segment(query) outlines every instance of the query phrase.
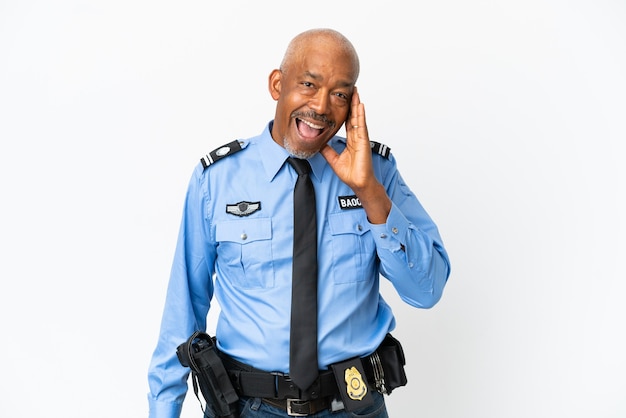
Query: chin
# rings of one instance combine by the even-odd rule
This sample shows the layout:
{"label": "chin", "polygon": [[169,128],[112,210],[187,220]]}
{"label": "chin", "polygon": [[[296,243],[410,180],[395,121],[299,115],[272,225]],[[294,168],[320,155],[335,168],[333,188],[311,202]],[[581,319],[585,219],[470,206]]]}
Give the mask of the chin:
{"label": "chin", "polygon": [[311,157],[316,154],[319,150],[306,150],[296,149],[292,147],[288,140],[285,138],[283,142],[285,150],[292,156],[298,158],[303,159],[307,159]]}

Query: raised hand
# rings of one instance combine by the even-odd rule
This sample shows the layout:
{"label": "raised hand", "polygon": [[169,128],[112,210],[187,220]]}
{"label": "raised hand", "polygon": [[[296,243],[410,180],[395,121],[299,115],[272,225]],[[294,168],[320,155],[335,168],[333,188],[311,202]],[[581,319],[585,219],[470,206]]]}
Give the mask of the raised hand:
{"label": "raised hand", "polygon": [[361,202],[368,216],[369,221],[373,223],[384,223],[391,208],[391,202],[382,186],[375,176],[372,165],[372,154],[366,122],[365,109],[355,86],[351,102],[351,110],[346,121],[346,131],[347,145],[344,151],[339,154],[327,144],[320,152],[340,179],[352,189]]}

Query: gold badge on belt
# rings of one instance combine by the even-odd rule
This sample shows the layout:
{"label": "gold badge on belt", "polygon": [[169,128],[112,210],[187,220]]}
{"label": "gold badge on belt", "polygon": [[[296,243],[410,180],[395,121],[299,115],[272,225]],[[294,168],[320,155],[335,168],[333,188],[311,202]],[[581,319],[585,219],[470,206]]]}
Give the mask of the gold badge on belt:
{"label": "gold badge on belt", "polygon": [[352,412],[373,405],[374,399],[371,393],[368,389],[368,383],[364,368],[360,357],[359,356],[329,365],[333,371],[337,386],[346,412]]}
{"label": "gold badge on belt", "polygon": [[345,380],[347,387],[347,393],[350,398],[354,400],[362,400],[367,393],[367,386],[364,382],[360,372],[359,372],[355,366],[345,369]]}

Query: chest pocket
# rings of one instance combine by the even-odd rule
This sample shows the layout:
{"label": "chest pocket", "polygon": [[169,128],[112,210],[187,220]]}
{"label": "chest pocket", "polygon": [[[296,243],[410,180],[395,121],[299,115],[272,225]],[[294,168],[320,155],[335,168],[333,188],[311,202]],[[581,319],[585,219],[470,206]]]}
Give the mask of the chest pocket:
{"label": "chest pocket", "polygon": [[270,218],[257,218],[253,219],[241,219],[216,223],[216,239],[218,243],[217,253],[218,257],[217,261],[224,277],[243,288],[265,288],[274,286],[274,275],[271,240],[272,236],[272,224]]}
{"label": "chest pocket", "polygon": [[337,213],[329,215],[329,227],[331,235],[331,245],[333,253],[333,272],[336,283],[347,283],[364,281],[371,278],[376,260],[376,248],[364,210],[354,210],[347,212]]}

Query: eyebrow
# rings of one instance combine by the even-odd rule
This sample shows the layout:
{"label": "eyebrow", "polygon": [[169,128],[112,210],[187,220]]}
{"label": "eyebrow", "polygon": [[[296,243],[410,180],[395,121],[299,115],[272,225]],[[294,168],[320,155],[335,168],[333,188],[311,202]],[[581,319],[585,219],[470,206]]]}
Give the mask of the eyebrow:
{"label": "eyebrow", "polygon": [[[309,71],[305,71],[304,75],[313,79],[317,81],[322,80],[324,78],[320,75]],[[354,86],[354,83],[347,81],[340,80],[339,83],[340,87],[350,87]]]}
{"label": "eyebrow", "polygon": [[305,71],[305,76],[307,76],[316,80],[322,79],[322,77],[320,75],[313,73],[309,71]]}

